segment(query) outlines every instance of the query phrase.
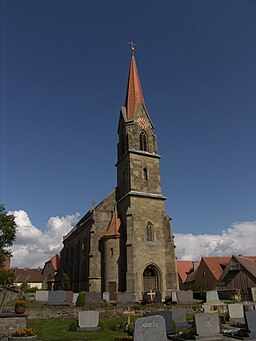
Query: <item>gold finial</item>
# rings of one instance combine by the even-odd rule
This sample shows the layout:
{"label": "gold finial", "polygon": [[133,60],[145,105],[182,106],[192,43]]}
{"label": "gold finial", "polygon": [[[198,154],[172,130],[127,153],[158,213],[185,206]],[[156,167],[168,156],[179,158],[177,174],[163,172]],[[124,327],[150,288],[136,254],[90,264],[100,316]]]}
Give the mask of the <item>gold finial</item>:
{"label": "gold finial", "polygon": [[135,42],[132,41],[128,43],[131,45],[131,49],[132,55],[134,55],[135,47],[136,46]]}

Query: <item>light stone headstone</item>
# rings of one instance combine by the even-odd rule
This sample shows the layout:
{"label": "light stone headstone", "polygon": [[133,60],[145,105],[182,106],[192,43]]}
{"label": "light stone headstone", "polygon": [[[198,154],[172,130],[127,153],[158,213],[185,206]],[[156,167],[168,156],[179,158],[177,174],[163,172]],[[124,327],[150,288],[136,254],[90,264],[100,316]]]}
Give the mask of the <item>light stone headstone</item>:
{"label": "light stone headstone", "polygon": [[191,290],[187,290],[185,291],[177,291],[177,297],[178,303],[183,304],[188,304],[193,302],[193,291]]}
{"label": "light stone headstone", "polygon": [[182,328],[186,328],[188,327],[188,323],[186,319],[187,309],[185,308],[176,308],[172,310],[172,318],[174,322],[175,322],[177,327]]}
{"label": "light stone headstone", "polygon": [[221,303],[219,299],[218,292],[215,290],[211,290],[213,291],[207,291],[206,294],[206,303]]}
{"label": "light stone headstone", "polygon": [[175,303],[177,303],[178,302],[177,293],[178,292],[174,291],[171,293],[172,302]]}
{"label": "light stone headstone", "polygon": [[39,290],[41,291],[36,291],[35,300],[38,302],[48,302],[49,298],[49,291],[43,291]]}
{"label": "light stone headstone", "polygon": [[104,300],[107,302],[105,303],[109,303],[110,299],[110,293],[108,292],[103,292],[103,300]]}
{"label": "light stone headstone", "polygon": [[252,301],[255,302],[256,302],[256,287],[251,287]]}
{"label": "light stone headstone", "polygon": [[163,317],[158,315],[154,316],[151,316],[137,319],[135,323],[134,332],[134,341],[167,341],[167,338],[165,328],[165,321]]}
{"label": "light stone headstone", "polygon": [[235,304],[228,304],[228,310],[229,316],[231,321],[240,321],[244,319],[244,311],[243,304],[237,303],[233,303]]}
{"label": "light stone headstone", "polygon": [[76,303],[79,293],[74,293],[73,296],[72,304],[75,305],[76,305]]}
{"label": "light stone headstone", "polygon": [[172,317],[173,311],[157,311],[153,312],[147,313],[146,312],[145,317],[152,316],[157,316],[155,315],[161,316],[163,317],[165,321],[166,333],[167,335],[172,334],[175,332],[172,321],[173,319]]}
{"label": "light stone headstone", "polygon": [[199,313],[194,315],[194,321],[195,331],[198,336],[196,336],[196,340],[207,340],[205,339],[222,340],[223,336],[220,332],[220,326],[219,317],[218,313]]}
{"label": "light stone headstone", "polygon": [[98,323],[99,325],[99,311],[79,311],[78,314],[78,326],[77,330],[80,331],[89,331],[98,330],[99,328]]}

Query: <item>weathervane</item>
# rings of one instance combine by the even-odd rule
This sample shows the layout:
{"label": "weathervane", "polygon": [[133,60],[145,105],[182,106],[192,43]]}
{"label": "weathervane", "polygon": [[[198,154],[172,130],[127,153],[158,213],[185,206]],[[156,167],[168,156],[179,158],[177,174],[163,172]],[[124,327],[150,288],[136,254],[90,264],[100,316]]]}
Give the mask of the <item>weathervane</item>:
{"label": "weathervane", "polygon": [[135,42],[132,41],[128,43],[131,45],[131,49],[132,55],[134,55],[135,47],[136,46]]}

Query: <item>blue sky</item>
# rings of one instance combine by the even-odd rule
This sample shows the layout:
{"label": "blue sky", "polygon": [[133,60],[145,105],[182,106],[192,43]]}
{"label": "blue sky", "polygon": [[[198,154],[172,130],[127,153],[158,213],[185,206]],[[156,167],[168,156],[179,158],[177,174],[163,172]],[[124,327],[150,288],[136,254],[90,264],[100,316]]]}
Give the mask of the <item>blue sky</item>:
{"label": "blue sky", "polygon": [[34,226],[43,231],[47,229],[47,222],[51,217],[73,215],[78,211],[82,217],[92,205],[93,200],[100,202],[116,185],[116,160],[117,126],[120,107],[124,104],[130,58],[129,41],[134,40],[136,44],[135,54],[146,105],[155,127],[161,159],[161,174],[163,194],[167,196],[166,207],[168,213],[173,219],[173,233],[219,234],[235,222],[255,221],[255,185],[256,163],[255,153],[256,99],[256,2],[252,0],[210,0],[110,1],[96,0],[91,1],[43,0],[1,0],[0,5],[0,74],[0,119],[1,133],[0,202],[5,204],[7,211],[25,210]]}

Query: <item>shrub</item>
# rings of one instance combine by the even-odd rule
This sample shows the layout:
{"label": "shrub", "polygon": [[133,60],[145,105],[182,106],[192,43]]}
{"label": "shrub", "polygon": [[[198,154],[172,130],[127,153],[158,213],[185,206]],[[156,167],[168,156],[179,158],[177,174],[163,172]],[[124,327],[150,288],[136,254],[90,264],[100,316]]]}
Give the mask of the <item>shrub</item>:
{"label": "shrub", "polygon": [[77,299],[76,304],[77,307],[81,307],[85,306],[85,301],[86,293],[85,291],[81,291],[78,295]]}
{"label": "shrub", "polygon": [[77,328],[77,322],[76,321],[72,321],[69,326],[68,329],[68,331],[74,331],[75,332]]}

